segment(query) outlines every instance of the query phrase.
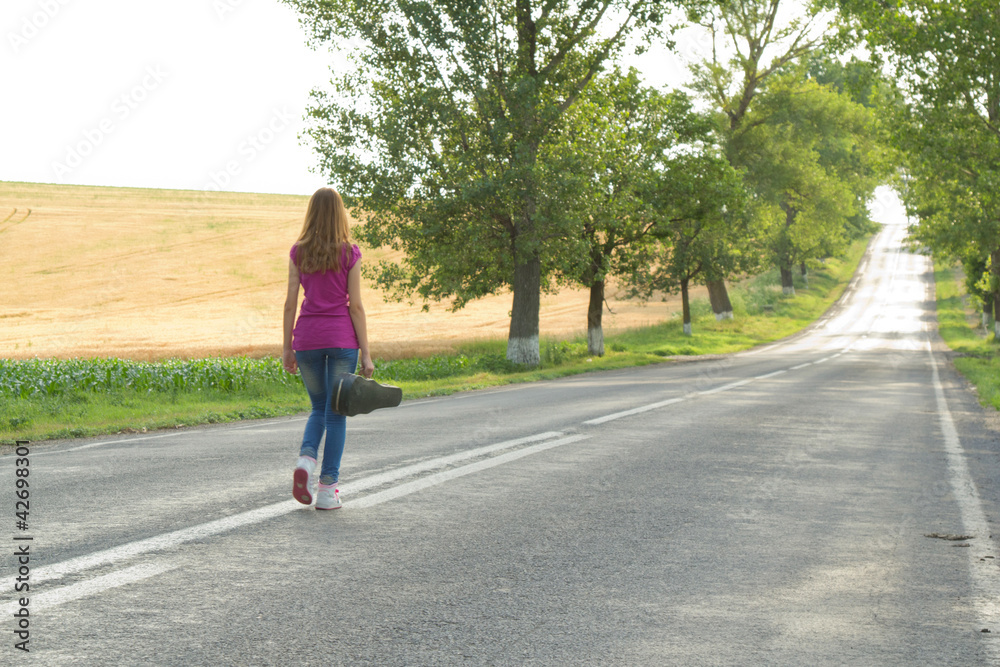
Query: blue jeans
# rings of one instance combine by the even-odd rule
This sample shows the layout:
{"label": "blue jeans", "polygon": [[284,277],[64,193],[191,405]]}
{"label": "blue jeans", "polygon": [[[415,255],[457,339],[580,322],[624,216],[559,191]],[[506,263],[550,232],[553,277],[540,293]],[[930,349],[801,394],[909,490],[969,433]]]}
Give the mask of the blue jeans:
{"label": "blue jeans", "polygon": [[312,404],[312,410],[307,421],[299,455],[318,459],[317,453],[325,430],[326,436],[319,481],[324,484],[336,484],[339,480],[339,470],[346,439],[346,417],[335,412],[331,406],[332,391],[337,387],[333,379],[342,374],[355,372],[358,360],[358,349],[327,348],[315,350],[296,351],[295,355],[301,377]]}

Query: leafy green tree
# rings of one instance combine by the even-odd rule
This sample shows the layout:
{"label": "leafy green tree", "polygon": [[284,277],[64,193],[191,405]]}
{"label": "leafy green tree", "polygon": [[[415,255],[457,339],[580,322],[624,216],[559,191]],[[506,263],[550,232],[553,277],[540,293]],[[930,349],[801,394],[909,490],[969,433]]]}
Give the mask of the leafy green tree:
{"label": "leafy green tree", "polygon": [[995,226],[982,206],[981,200],[969,187],[966,179],[949,178],[946,173],[952,170],[940,163],[936,167],[929,162],[924,162],[910,155],[907,160],[907,175],[901,188],[904,202],[910,214],[916,217],[917,225],[912,231],[915,238],[931,249],[940,260],[962,262],[967,292],[982,306],[984,327],[991,316],[996,319],[995,296],[1000,288],[998,273],[993,270],[1000,258],[990,236]]}
{"label": "leafy green tree", "polygon": [[989,321],[992,315],[992,296],[999,286],[994,283],[996,279],[991,270],[992,266],[992,258],[989,254],[984,256],[978,248],[972,247],[961,258],[964,274],[966,291],[975,301],[980,308],[982,315],[982,324],[985,330],[989,325]]}
{"label": "leafy green tree", "polygon": [[[866,39],[875,62],[889,70],[905,96],[906,105],[893,118],[894,145],[905,154],[906,173],[902,195],[910,213],[918,217],[916,234],[937,253],[945,256],[971,258],[966,270],[989,266],[989,274],[976,280],[989,295],[995,320],[1000,316],[1000,47],[1000,10],[996,0],[896,0],[890,4],[878,0],[839,0],[840,8],[854,20],[853,27]],[[1000,338],[1000,322],[994,331]]]}
{"label": "leafy green tree", "polygon": [[663,218],[655,201],[663,196],[664,174],[678,166],[680,161],[669,161],[669,153],[705,139],[711,131],[711,122],[693,112],[690,98],[681,92],[663,93],[642,85],[633,69],[624,75],[616,70],[594,80],[586,96],[567,117],[565,129],[544,152],[540,161],[549,169],[572,177],[545,179],[565,188],[551,193],[546,201],[565,215],[577,218],[580,249],[569,254],[561,275],[565,282],[582,285],[590,290],[587,320],[589,354],[604,354],[602,321],[607,280],[616,276],[624,282],[644,273],[650,260],[649,244],[663,245],[663,238],[652,234]]}
{"label": "leafy green tree", "polygon": [[[854,176],[873,179],[880,184],[888,184],[894,180],[901,162],[900,154],[893,149],[891,135],[893,109],[900,104],[899,92],[894,83],[885,77],[878,67],[872,63],[853,56],[845,62],[833,53],[820,50],[812,54],[807,61],[808,76],[816,82],[844,95],[870,111],[866,131],[860,138],[867,150],[864,154],[863,171],[859,170]],[[848,218],[846,232],[849,241],[865,238],[878,230],[879,224],[871,219],[867,205],[871,195],[867,187],[855,187],[857,213]]]}
{"label": "leafy green tree", "polygon": [[[694,79],[693,87],[723,118],[725,142],[728,146],[753,126],[747,119],[755,99],[771,78],[822,46],[830,36],[829,15],[816,5],[803,6],[790,0],[701,0],[689,4],[689,18],[710,33],[713,45],[711,58],[695,64],[691,68]],[[732,317],[732,309],[724,282],[712,280],[708,284],[713,309],[717,317]],[[733,167],[747,169],[748,165],[740,163],[738,153],[727,149],[727,154]],[[763,121],[758,113],[755,123]]]}
{"label": "leafy green tree", "polygon": [[517,363],[538,364],[539,292],[560,269],[570,239],[570,253],[578,249],[576,221],[543,204],[549,192],[566,189],[558,181],[569,175],[544,169],[538,158],[597,73],[623,50],[627,38],[657,34],[662,20],[662,0],[486,0],[284,0],[297,9],[314,45],[342,46],[353,68],[334,76],[332,92],[314,91],[309,134],[320,157],[320,169],[351,196],[366,220],[358,235],[372,246],[388,246],[404,253],[401,262],[378,265],[375,279],[401,298],[415,293],[426,301],[452,298],[452,308],[507,287],[513,291],[507,357]]}
{"label": "leafy green tree", "polygon": [[774,77],[758,100],[756,108],[747,115],[747,128],[730,140],[730,154],[736,162],[746,165],[748,182],[764,199],[780,208],[784,222],[775,226],[768,243],[773,260],[780,270],[785,294],[794,293],[793,268],[807,261],[839,252],[849,238],[854,218],[866,216],[865,205],[882,179],[882,152],[874,132],[875,116],[873,111],[855,102],[847,95],[806,77],[800,68]]}

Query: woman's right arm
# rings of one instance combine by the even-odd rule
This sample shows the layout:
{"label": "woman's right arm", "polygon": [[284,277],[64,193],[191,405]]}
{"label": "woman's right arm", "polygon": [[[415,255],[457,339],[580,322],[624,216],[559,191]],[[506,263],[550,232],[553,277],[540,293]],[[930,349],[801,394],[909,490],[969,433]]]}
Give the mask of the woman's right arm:
{"label": "woman's right arm", "polygon": [[370,354],[365,310],[361,298],[361,285],[360,266],[361,262],[359,258],[348,273],[349,313],[359,342],[361,375],[370,379],[374,371],[374,365]]}

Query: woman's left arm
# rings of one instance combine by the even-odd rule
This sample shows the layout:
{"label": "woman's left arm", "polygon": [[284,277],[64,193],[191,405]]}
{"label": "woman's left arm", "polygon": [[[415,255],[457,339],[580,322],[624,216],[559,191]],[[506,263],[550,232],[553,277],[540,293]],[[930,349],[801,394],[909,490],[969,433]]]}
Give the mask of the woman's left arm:
{"label": "woman's left arm", "polygon": [[360,360],[360,371],[363,376],[370,379],[375,369],[370,353],[367,328],[366,313],[361,298],[361,280],[360,273],[362,260],[358,259],[354,266],[348,272],[349,312],[359,344]]}
{"label": "woman's left arm", "polygon": [[282,362],[286,371],[292,374],[297,374],[297,363],[292,346],[292,334],[298,302],[298,294],[300,285],[299,272],[293,260],[289,257],[289,264],[288,285],[283,318],[283,345]]}

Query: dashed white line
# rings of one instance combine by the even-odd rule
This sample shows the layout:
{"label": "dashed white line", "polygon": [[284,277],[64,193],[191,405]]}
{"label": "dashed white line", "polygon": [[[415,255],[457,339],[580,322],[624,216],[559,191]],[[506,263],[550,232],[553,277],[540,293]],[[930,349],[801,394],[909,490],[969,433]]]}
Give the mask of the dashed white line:
{"label": "dashed white line", "polygon": [[748,384],[754,380],[754,378],[750,378],[734,382],[711,389],[699,392],[700,395],[709,395],[724,392]]}
{"label": "dashed white line", "polygon": [[[804,363],[787,369],[782,369],[751,378],[736,381],[707,390],[696,392],[696,395],[710,395],[727,391],[750,383],[759,380],[774,377],[786,373],[791,370],[796,370],[827,361],[839,356],[839,353],[817,361]],[[586,425],[597,425],[622,418],[654,410],[684,401],[688,397],[678,397],[610,414],[581,422]]]}
{"label": "dashed white line", "polygon": [[597,425],[628,416],[645,412],[681,402],[686,400],[683,397],[670,399],[647,405],[607,415],[597,418],[582,422],[587,425]]}
{"label": "dashed white line", "polygon": [[375,493],[369,495],[352,502],[346,506],[350,510],[367,508],[435,486],[454,479],[504,464],[530,455],[589,438],[587,435],[575,435],[552,441],[547,441],[453,469],[444,471]]}
{"label": "dashed white line", "polygon": [[[359,492],[463,461],[534,442],[540,443],[451,470],[447,470],[366,496],[352,502],[349,506],[358,509],[374,506],[445,482],[560,446],[585,439],[585,435],[563,437],[563,432],[545,432],[435,459],[368,477],[342,487],[344,495]],[[213,521],[122,545],[40,568],[33,577],[36,582],[58,579],[64,576],[174,547],[184,543],[217,535],[239,527],[261,522],[303,508],[296,500],[277,503]],[[158,575],[178,566],[159,563],[132,566],[74,584],[57,588],[36,597],[41,606],[54,606]],[[688,397],[677,397],[584,421],[588,425],[597,425],[683,402]],[[756,380],[769,378],[829,360],[838,354],[813,362],[809,362],[697,392],[698,395],[711,395],[749,384]],[[182,433],[172,433],[92,443],[64,451],[72,451],[105,445],[172,437]]]}

